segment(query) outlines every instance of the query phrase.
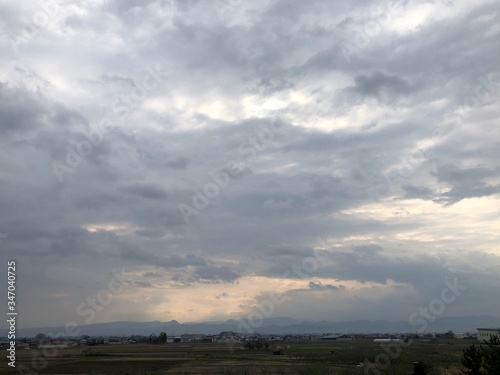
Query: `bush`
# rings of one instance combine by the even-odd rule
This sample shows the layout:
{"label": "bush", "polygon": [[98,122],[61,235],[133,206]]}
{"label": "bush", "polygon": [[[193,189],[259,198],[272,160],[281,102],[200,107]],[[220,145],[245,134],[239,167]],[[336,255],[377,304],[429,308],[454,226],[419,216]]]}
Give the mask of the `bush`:
{"label": "bush", "polygon": [[483,356],[482,350],[478,349],[473,345],[469,348],[463,350],[463,356],[461,360],[462,365],[467,369],[465,370],[461,369],[463,373],[469,375],[480,375],[481,371]]}
{"label": "bush", "polygon": [[496,336],[492,336],[489,342],[485,342],[485,347],[481,346],[481,350],[483,359],[483,366],[485,370],[485,375],[496,375],[500,374],[500,339]]}
{"label": "bush", "polygon": [[420,361],[414,363],[414,367],[412,375],[430,375],[430,371],[432,368],[432,366],[422,361]]}
{"label": "bush", "polygon": [[496,336],[492,336],[489,341],[484,341],[484,344],[481,344],[479,349],[473,345],[463,351],[463,356],[461,360],[462,364],[465,368],[462,372],[468,375],[496,375],[500,374],[500,339]]}

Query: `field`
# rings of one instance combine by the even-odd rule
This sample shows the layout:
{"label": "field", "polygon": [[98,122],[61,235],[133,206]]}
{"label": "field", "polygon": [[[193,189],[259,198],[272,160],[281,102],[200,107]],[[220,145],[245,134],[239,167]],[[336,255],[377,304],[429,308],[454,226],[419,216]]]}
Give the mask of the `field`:
{"label": "field", "polygon": [[[388,348],[369,340],[355,340],[353,341],[299,341],[273,342],[272,346],[284,348],[284,355],[272,355],[272,349],[247,350],[238,342],[232,347],[225,343],[172,343],[157,345],[142,344],[85,346],[54,350],[18,349],[16,355],[16,369],[7,366],[7,360],[4,354],[0,369],[0,373],[5,374],[115,374],[143,375],[148,374],[178,374],[263,375],[295,375],[336,374],[340,375],[383,374],[411,374],[413,362],[422,360],[433,365],[433,374],[460,375],[460,361],[462,350],[477,342],[469,340],[416,341],[410,344],[392,343]],[[367,359],[372,363],[376,360],[380,367],[356,367]]]}

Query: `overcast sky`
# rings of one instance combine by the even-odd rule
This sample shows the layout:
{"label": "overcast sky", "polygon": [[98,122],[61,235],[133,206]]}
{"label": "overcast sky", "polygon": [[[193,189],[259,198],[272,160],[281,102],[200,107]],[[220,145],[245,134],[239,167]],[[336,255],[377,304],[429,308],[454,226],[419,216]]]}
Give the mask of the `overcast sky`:
{"label": "overcast sky", "polygon": [[[17,261],[17,302],[21,327],[92,323],[122,320],[200,321],[244,318],[277,295],[269,317],[286,316],[303,320],[408,319],[413,312],[439,298],[449,279],[464,286],[455,301],[446,305],[440,316],[497,315],[500,308],[500,107],[500,17],[498,1],[430,0],[401,1],[197,0],[97,0],[89,1],[57,0],[1,2],[0,137],[0,256],[4,287],[7,260]],[[95,317],[81,313],[98,294],[113,301],[93,308]],[[118,289],[114,271],[128,282]]]}

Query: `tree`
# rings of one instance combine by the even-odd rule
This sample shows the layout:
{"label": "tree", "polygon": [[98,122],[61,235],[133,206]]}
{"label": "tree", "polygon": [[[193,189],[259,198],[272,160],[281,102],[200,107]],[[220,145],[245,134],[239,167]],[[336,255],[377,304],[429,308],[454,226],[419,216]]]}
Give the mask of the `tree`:
{"label": "tree", "polygon": [[141,335],[132,335],[134,334],[130,335],[129,340],[132,340],[138,343],[148,343],[149,341],[149,337]]}
{"label": "tree", "polygon": [[414,363],[414,367],[412,375],[429,375],[430,373],[431,366],[422,361],[420,361]]}
{"label": "tree", "polygon": [[448,332],[444,334],[444,338],[449,339],[453,339],[455,338],[455,334],[454,333],[452,330],[449,330]]}
{"label": "tree", "polygon": [[500,339],[496,335],[492,335],[489,342],[485,342],[486,348],[481,345],[481,349],[483,357],[483,366],[486,372],[484,373],[487,375],[496,375],[500,374]]}
{"label": "tree", "polygon": [[41,340],[41,341],[46,339],[47,337],[46,335],[42,333],[38,333],[35,337],[37,340]]}
{"label": "tree", "polygon": [[158,341],[160,343],[166,343],[167,341],[167,336],[165,332],[161,332],[159,336]]}
{"label": "tree", "polygon": [[466,368],[461,370],[464,374],[471,375],[480,375],[481,371],[483,355],[483,351],[479,349],[474,345],[473,345],[467,349],[463,349],[463,356],[461,360],[462,365]]}

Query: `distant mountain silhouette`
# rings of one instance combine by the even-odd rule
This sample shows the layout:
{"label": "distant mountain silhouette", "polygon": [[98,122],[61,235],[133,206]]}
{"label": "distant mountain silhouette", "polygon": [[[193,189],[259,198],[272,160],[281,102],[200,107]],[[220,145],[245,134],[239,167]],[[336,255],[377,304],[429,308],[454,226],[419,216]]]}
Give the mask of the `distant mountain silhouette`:
{"label": "distant mountain silhouette", "polygon": [[[342,333],[416,333],[423,325],[412,325],[407,321],[386,321],[380,320],[376,321],[364,320],[336,322],[324,321],[314,322],[294,320],[288,317],[265,318],[261,325],[254,328],[254,332],[265,334],[284,334],[288,333],[305,334],[321,334],[329,332]],[[168,335],[193,334],[217,334],[223,331],[231,331],[238,332],[239,321],[232,319],[221,322],[200,322],[180,323],[174,320],[167,322],[154,321],[150,322],[129,322],[125,321],[91,324],[78,327],[80,335],[101,336],[121,336],[158,334],[163,331]],[[450,330],[457,332],[468,332],[475,333],[478,327],[500,327],[500,318],[491,316],[467,316],[465,317],[447,317],[439,318],[432,322],[428,322],[427,332],[446,332]],[[17,326],[17,337],[32,337],[39,333],[57,336],[65,332],[64,327],[46,327],[24,328]],[[0,336],[7,336],[7,329],[0,329]]]}

